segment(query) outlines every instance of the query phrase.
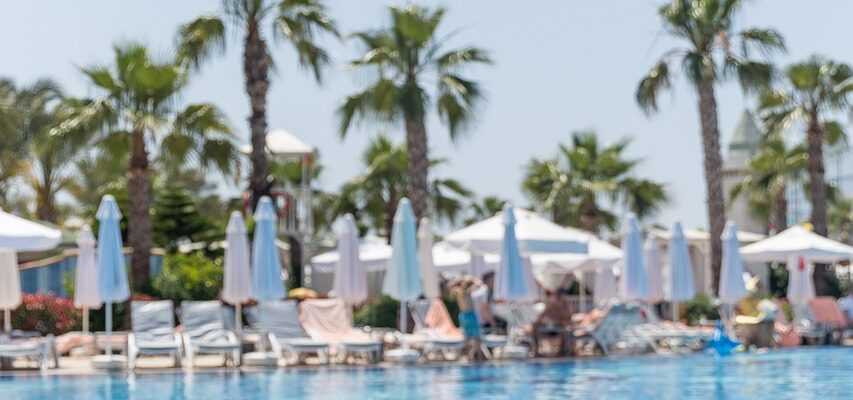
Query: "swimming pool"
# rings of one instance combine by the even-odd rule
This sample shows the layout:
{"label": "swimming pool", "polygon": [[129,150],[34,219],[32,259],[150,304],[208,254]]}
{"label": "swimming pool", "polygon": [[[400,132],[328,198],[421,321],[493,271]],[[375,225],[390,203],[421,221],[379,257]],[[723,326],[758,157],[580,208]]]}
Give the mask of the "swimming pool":
{"label": "swimming pool", "polygon": [[3,399],[33,400],[38,399],[249,399],[326,399],[335,400],[358,399],[648,399],[766,399],[811,398],[819,395],[822,400],[849,398],[853,395],[853,348],[811,348],[797,350],[738,355],[722,359],[704,355],[673,357],[652,356],[615,359],[596,359],[562,362],[509,363],[500,365],[306,370],[281,369],[267,372],[225,372],[174,374],[154,374],[86,376],[10,377],[0,378],[0,391]]}

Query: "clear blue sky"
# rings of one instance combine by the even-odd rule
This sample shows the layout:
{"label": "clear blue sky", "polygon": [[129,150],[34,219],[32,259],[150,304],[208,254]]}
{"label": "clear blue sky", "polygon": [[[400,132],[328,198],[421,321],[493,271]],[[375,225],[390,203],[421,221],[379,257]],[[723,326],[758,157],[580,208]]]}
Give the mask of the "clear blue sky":
{"label": "clear blue sky", "polygon": [[[511,2],[488,0],[417,2],[450,6],[443,31],[458,30],[454,44],[474,44],[490,50],[497,64],[474,74],[488,91],[488,100],[474,128],[457,143],[450,143],[445,129],[434,120],[429,125],[432,155],[448,158],[451,163],[433,175],[454,175],[482,195],[493,194],[508,198],[520,205],[527,203],[519,188],[524,164],[532,157],[550,157],[573,130],[595,128],[605,141],[633,136],[632,156],[644,158],[640,174],[666,182],[675,200],[657,219],[664,224],[679,220],[692,227],[705,226],[704,189],[695,95],[680,79],[673,96],[663,98],[662,112],[647,119],[634,104],[633,93],[637,80],[672,43],[661,32],[655,10],[661,1],[646,0],[548,1]],[[0,17],[0,75],[24,82],[47,76],[57,79],[71,94],[86,95],[91,92],[76,67],[110,61],[112,43],[124,40],[140,40],[165,55],[171,48],[177,26],[198,15],[218,11],[219,0],[176,1],[162,0],[132,1],[50,1],[32,0],[5,2]],[[360,171],[360,154],[370,135],[382,130],[401,140],[400,128],[364,126],[342,142],[337,135],[334,111],[344,96],[359,87],[357,77],[343,65],[357,53],[353,45],[328,43],[335,63],[322,87],[315,85],[308,75],[294,67],[294,54],[283,45],[273,49],[278,68],[269,96],[269,123],[272,128],[286,128],[319,148],[327,169],[321,185],[331,189]],[[845,61],[850,60],[853,2],[830,0],[758,0],[747,3],[741,24],[775,27],[785,35],[790,51],[779,62],[795,61],[815,52]],[[222,107],[241,136],[245,137],[248,106],[241,75],[239,35],[234,34],[226,56],[208,64],[194,81],[185,99],[212,101]],[[329,0],[327,5],[345,33],[386,23],[385,0]],[[746,103],[734,82],[719,90],[720,120],[724,143]]]}

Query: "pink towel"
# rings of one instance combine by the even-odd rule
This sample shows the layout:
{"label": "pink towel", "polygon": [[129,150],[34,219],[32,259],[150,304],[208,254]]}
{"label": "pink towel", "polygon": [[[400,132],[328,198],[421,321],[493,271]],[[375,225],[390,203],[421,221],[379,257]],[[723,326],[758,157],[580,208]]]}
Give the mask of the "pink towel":
{"label": "pink towel", "polygon": [[341,299],[309,299],[300,303],[300,320],[303,327],[311,338],[333,344],[345,342],[367,342],[372,341],[369,335],[353,328],[351,310]]}
{"label": "pink towel", "polygon": [[425,318],[425,322],[428,328],[435,331],[435,332],[444,337],[456,339],[463,339],[463,334],[454,324],[451,317],[442,300],[434,299],[431,304]]}
{"label": "pink towel", "polygon": [[816,297],[809,302],[810,306],[816,322],[822,323],[835,328],[840,328],[846,326],[846,319],[837,304],[834,298],[830,297]]}

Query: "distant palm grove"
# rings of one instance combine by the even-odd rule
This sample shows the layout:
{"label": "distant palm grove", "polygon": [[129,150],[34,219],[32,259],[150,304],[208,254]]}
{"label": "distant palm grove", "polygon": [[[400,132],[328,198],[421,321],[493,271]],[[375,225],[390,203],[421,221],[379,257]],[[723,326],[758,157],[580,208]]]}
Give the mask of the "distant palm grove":
{"label": "distant palm grove", "polygon": [[[479,134],[475,125],[488,93],[474,72],[502,61],[478,46],[451,47],[446,38],[459,27],[446,26],[447,9],[411,5],[387,7],[387,20],[360,32],[343,32],[322,0],[223,0],[220,8],[175,27],[175,48],[154,50],[134,41],[116,42],[112,54],[104,54],[99,64],[79,67],[80,77],[88,83],[87,97],[75,97],[49,77],[27,83],[0,78],[0,209],[61,226],[73,221],[91,223],[101,195],[111,194],[117,198],[125,219],[122,226],[131,253],[132,284],[138,293],[150,288],[150,257],[153,247],[176,253],[182,243],[212,244],[223,239],[229,212],[248,210],[277,187],[298,185],[309,176],[313,185],[323,174],[323,159],[313,159],[306,178],[298,161],[284,162],[269,155],[266,145],[269,88],[274,64],[298,64],[317,85],[341,63],[367,78],[331,112],[343,141],[357,125],[375,127],[377,133],[365,148],[352,151],[363,167],[336,190],[311,186],[314,241],[330,238],[332,221],[351,212],[362,234],[389,238],[398,200],[409,197],[417,217],[428,217],[442,227],[458,227],[495,214],[508,202],[499,196],[474,193],[465,182],[432,170],[451,161],[430,155],[430,140],[440,135]],[[729,203],[746,198],[751,213],[766,224],[768,234],[787,227],[790,188],[801,187],[810,203],[809,221],[815,232],[849,242],[853,239],[853,202],[826,180],[825,148],[846,143],[853,70],[847,63],[817,55],[786,66],[774,64],[774,57],[787,51],[783,35],[770,27],[738,26],[744,0],[673,0],[658,6],[661,28],[674,42],[637,82],[634,101],[651,119],[662,106],[661,98],[677,78],[687,82],[696,95],[695,134],[701,139],[713,287],[718,287],[722,235]],[[643,160],[629,156],[631,140],[604,142],[594,130],[564,125],[565,139],[545,158],[531,158],[523,167],[523,182],[506,182],[526,195],[526,206],[550,217],[554,222],[606,236],[617,234],[621,217],[630,212],[648,224],[669,202],[675,188],[637,171]],[[717,90],[730,83],[739,85],[760,121],[761,144],[744,177],[729,194],[724,191]],[[245,121],[230,121],[213,102],[184,102],[182,94],[200,72],[226,51],[241,53],[243,94],[250,108]],[[360,55],[354,59],[340,59],[320,45],[329,38],[342,41]],[[817,292],[829,291],[833,278],[826,267],[815,270]],[[248,197],[224,198],[216,184],[233,181]],[[291,46],[294,58],[272,59],[271,46]],[[249,150],[242,153],[237,131],[248,132]],[[463,36],[477,38],[474,29],[464,31]],[[428,126],[427,120],[434,117],[441,123]]]}

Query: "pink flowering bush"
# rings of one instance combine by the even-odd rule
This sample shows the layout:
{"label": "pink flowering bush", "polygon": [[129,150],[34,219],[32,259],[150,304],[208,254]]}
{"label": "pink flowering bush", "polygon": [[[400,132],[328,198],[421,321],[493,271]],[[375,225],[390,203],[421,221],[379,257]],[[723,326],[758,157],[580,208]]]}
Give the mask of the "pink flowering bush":
{"label": "pink flowering bush", "polygon": [[12,312],[12,323],[14,328],[26,331],[36,331],[42,334],[50,334],[59,335],[74,330],[79,330],[81,322],[81,311],[75,308],[72,300],[52,295],[38,294],[24,294],[22,304]]}

